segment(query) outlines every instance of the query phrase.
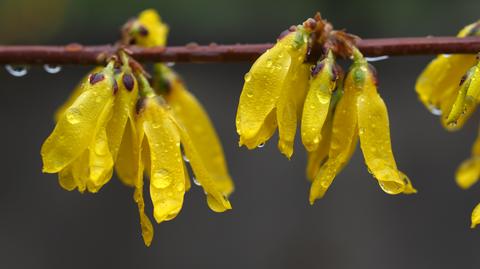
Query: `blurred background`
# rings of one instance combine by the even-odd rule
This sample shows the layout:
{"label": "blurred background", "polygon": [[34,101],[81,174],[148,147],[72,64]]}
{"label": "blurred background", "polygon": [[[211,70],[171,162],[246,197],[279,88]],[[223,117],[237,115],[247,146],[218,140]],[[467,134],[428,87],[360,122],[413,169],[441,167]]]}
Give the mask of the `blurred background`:
{"label": "blurred background", "polygon": [[[183,210],[175,220],[155,226],[155,237],[151,248],[145,247],[141,238],[137,210],[132,198],[132,191],[114,179],[95,195],[64,191],[58,184],[56,175],[41,174],[40,146],[53,128],[53,114],[79,80],[91,67],[65,66],[59,74],[48,74],[40,67],[32,67],[25,77],[17,78],[0,69],[0,112],[2,151],[0,158],[1,179],[0,196],[0,268],[7,268],[237,268],[480,268],[480,230],[469,229],[471,209],[480,201],[480,185],[464,192],[456,186],[453,175],[460,162],[469,156],[477,130],[480,114],[476,114],[464,129],[456,133],[443,131],[437,118],[422,107],[414,91],[415,78],[432,56],[394,57],[375,64],[379,73],[380,91],[389,108],[393,146],[398,166],[410,176],[419,193],[411,196],[390,196],[382,192],[375,180],[368,173],[359,149],[348,166],[337,178],[325,198],[312,206],[307,203],[309,184],[305,178],[305,153],[299,142],[290,162],[276,150],[276,136],[263,148],[251,151],[238,147],[234,121],[238,99],[249,63],[178,64],[174,67],[181,73],[191,89],[205,106],[218,130],[237,189],[231,199],[234,209],[224,214],[213,213],[207,207],[202,190],[195,186],[187,193]],[[0,0],[0,44],[66,44],[72,42],[100,44],[116,41],[119,28],[125,21],[145,8],[156,8],[170,27],[169,45],[182,45],[192,41],[200,43],[273,42],[279,33],[293,24],[298,24],[318,10],[338,28],[343,28],[364,38],[404,36],[453,35],[463,26],[479,18],[480,4],[477,0],[446,1],[432,0],[381,1],[297,0],[188,1],[178,0],[146,1]]]}

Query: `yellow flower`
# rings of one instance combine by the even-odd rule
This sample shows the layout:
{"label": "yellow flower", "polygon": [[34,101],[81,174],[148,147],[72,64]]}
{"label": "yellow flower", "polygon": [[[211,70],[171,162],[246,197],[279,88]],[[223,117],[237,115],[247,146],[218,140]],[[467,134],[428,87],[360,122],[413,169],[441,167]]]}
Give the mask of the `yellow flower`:
{"label": "yellow flower", "polygon": [[308,79],[310,71],[310,66],[304,63],[308,42],[309,32],[302,26],[298,26],[296,30],[280,38],[274,47],[263,54],[253,65],[250,70],[245,76],[245,83],[240,98],[237,112],[236,125],[240,138],[239,145],[246,145],[250,150],[266,142],[273,134],[278,124],[279,134],[278,148],[289,159],[293,153],[293,144],[297,125],[297,121],[300,116],[308,85]]}
{"label": "yellow flower", "polygon": [[329,111],[332,94],[336,87],[337,76],[335,68],[335,60],[332,52],[330,50],[327,57],[317,65],[313,71],[303,109],[301,125],[301,131],[302,141],[308,152],[316,151],[322,139],[321,131],[324,124],[326,122]]}
{"label": "yellow flower", "polygon": [[43,165],[43,171],[47,173],[59,173],[59,181],[62,187],[68,190],[72,190],[76,188],[82,193],[87,187],[92,192],[96,192],[110,179],[113,165],[113,159],[109,149],[106,126],[112,115],[112,110],[115,97],[115,85],[113,63],[111,63],[100,72],[91,74],[88,79],[81,84],[82,92],[60,117],[54,130],[44,143],[41,150]]}
{"label": "yellow flower", "polygon": [[156,91],[162,94],[168,104],[172,109],[176,118],[184,127],[204,164],[206,168],[214,180],[216,184],[225,196],[229,196],[233,192],[234,188],[233,182],[229,174],[224,155],[223,149],[217,134],[207,113],[195,96],[187,90],[183,82],[177,74],[170,68],[162,64],[156,64],[154,67],[154,87]]}
{"label": "yellow flower", "polygon": [[[452,131],[460,129],[474,110],[469,108],[465,113],[459,115],[455,124],[447,120],[459,90],[459,83],[464,75],[475,63],[475,55],[461,54],[456,54],[450,55],[444,54],[439,56],[430,63],[418,78],[416,84],[416,90],[420,99],[427,108],[434,114],[441,115],[442,125],[447,129]],[[469,25],[464,28],[458,33],[457,37],[480,36],[480,21]]]}
{"label": "yellow flower", "polygon": [[130,124],[130,135],[125,138],[130,137],[130,141],[122,144],[127,146],[124,151],[120,150],[120,155],[130,156],[124,157],[135,164],[128,174],[133,176],[126,181],[135,183],[134,198],[138,205],[143,236],[146,245],[149,245],[153,236],[153,227],[144,212],[143,191],[143,178],[144,170],[150,179],[150,194],[154,207],[154,219],[159,223],[173,219],[181,210],[185,191],[190,187],[190,180],[182,155],[182,150],[189,161],[196,179],[202,186],[207,196],[207,203],[214,212],[222,212],[231,208],[227,196],[217,183],[215,178],[206,167],[203,157],[198,151],[188,133],[176,117],[163,98],[155,94],[145,78],[140,75],[140,90],[142,96],[137,105],[137,114],[134,126]]}
{"label": "yellow flower", "polygon": [[480,130],[479,133],[472,148],[471,157],[463,162],[457,170],[456,173],[456,181],[459,186],[463,189],[468,189],[479,180],[480,176]]}
{"label": "yellow flower", "polygon": [[472,212],[471,217],[471,228],[475,228],[479,223],[480,225],[480,204],[477,204],[477,205]]}
{"label": "yellow flower", "polygon": [[310,204],[317,199],[323,197],[336,176],[349,161],[356,147],[358,138],[360,138],[360,144],[368,169],[378,181],[381,188],[388,194],[409,193],[417,192],[413,188],[408,177],[398,170],[392,153],[387,109],[377,90],[375,73],[360,53],[355,49],[355,61],[349,71],[344,83],[344,93],[334,110],[328,156],[317,172],[313,181],[310,192]]}
{"label": "yellow flower", "polygon": [[136,44],[140,46],[148,47],[161,46],[165,46],[168,33],[169,29],[167,25],[162,22],[161,18],[156,11],[152,9],[148,9],[140,13],[138,19],[133,22],[130,31],[130,36],[134,38]]}

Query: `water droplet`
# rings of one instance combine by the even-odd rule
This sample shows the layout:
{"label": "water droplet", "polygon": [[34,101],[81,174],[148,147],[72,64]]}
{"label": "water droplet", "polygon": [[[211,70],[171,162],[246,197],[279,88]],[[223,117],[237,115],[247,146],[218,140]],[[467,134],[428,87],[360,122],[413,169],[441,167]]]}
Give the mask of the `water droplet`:
{"label": "water droplet", "polygon": [[328,188],[329,186],[329,185],[328,181],[324,181],[326,180],[322,181],[320,182],[322,183],[320,183],[323,188]]}
{"label": "water droplet", "polygon": [[157,188],[162,188],[162,189],[167,187],[170,185],[172,180],[169,173],[166,169],[161,169],[153,173],[151,181],[154,187]]}
{"label": "water droplet", "polygon": [[365,132],[365,128],[359,128],[359,132],[360,134],[364,134]]}
{"label": "water droplet", "polygon": [[155,129],[159,128],[160,126],[161,125],[157,122],[153,122],[155,123],[152,123],[152,127]]}
{"label": "water droplet", "polygon": [[184,161],[188,163],[190,162],[190,161],[186,155],[184,153],[182,156]]}
{"label": "water droplet", "polygon": [[381,61],[389,59],[389,56],[387,55],[382,55],[384,56],[372,57],[365,57],[365,59],[369,62],[374,62]]}
{"label": "water droplet", "polygon": [[47,73],[54,74],[59,73],[62,69],[63,68],[59,65],[54,65],[46,64],[42,67],[44,67],[44,69]]}
{"label": "water droplet", "polygon": [[250,98],[253,97],[253,92],[251,90],[247,90],[246,94],[248,95],[246,96]]}
{"label": "water droplet", "polygon": [[78,110],[74,108],[71,108],[67,110],[65,114],[67,121],[71,124],[77,124],[79,123],[81,118],[81,114]]}
{"label": "water droplet", "polygon": [[19,77],[25,76],[28,72],[28,67],[23,65],[6,65],[5,68],[8,72],[8,73],[12,75],[12,76]]}
{"label": "water droplet", "polygon": [[438,116],[442,115],[442,110],[439,108],[433,105],[429,105],[428,108],[431,113],[436,116]]}
{"label": "water droplet", "polygon": [[175,62],[167,62],[166,65],[167,67],[171,67],[175,66]]}
{"label": "water droplet", "polygon": [[442,55],[446,58],[451,57],[451,54],[444,54]]}
{"label": "water droplet", "polygon": [[260,143],[257,147],[259,148],[263,148],[265,145],[265,143],[264,142]]}
{"label": "water droplet", "polygon": [[95,149],[95,153],[98,155],[102,156],[107,154],[108,152],[108,146],[107,141],[106,141],[102,139],[96,142]]}
{"label": "water droplet", "polygon": [[193,181],[195,185],[200,186],[201,186],[201,183],[194,177],[192,177],[192,181]]}
{"label": "water droplet", "polygon": [[268,68],[272,67],[273,63],[274,62],[270,59],[268,59],[266,63],[266,67]]}
{"label": "water droplet", "polygon": [[249,72],[245,74],[244,78],[245,82],[249,82],[251,79],[251,75]]}

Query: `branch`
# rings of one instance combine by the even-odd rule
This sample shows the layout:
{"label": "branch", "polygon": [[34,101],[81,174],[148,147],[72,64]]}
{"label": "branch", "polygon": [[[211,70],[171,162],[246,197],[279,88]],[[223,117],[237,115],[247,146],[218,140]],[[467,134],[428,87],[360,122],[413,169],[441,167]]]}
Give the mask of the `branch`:
{"label": "branch", "polygon": [[[213,44],[202,46],[195,44],[190,44],[182,46],[143,48],[133,46],[126,48],[136,60],[143,62],[249,62],[253,61],[274,44],[251,44],[219,45]],[[103,64],[108,57],[116,52],[116,47],[111,45],[89,46],[83,46],[79,44],[71,44],[66,46],[0,46],[0,64],[88,64],[92,65]],[[409,55],[427,55],[447,53],[472,54],[480,52],[480,37],[457,38],[453,37],[416,37],[408,38],[365,39],[358,41],[356,45],[365,56],[379,56],[388,55],[392,56]]]}

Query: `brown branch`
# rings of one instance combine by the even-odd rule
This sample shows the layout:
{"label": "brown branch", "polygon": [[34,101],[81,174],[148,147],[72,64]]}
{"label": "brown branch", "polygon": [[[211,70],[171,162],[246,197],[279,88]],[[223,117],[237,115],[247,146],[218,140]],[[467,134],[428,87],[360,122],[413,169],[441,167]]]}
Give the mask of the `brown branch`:
{"label": "brown branch", "polygon": [[[202,46],[194,44],[184,46],[158,47],[152,48],[128,47],[127,49],[136,60],[143,62],[252,62],[274,44],[251,44],[219,45],[213,44]],[[105,59],[116,51],[116,47],[110,45],[92,46],[84,46],[77,44],[72,44],[65,46],[0,46],[0,64],[99,64],[104,63]],[[480,37],[457,38],[453,37],[417,37],[415,38],[399,38],[367,39],[359,40],[356,45],[365,56],[400,55],[428,55],[446,53],[467,53],[471,54],[480,52]]]}

